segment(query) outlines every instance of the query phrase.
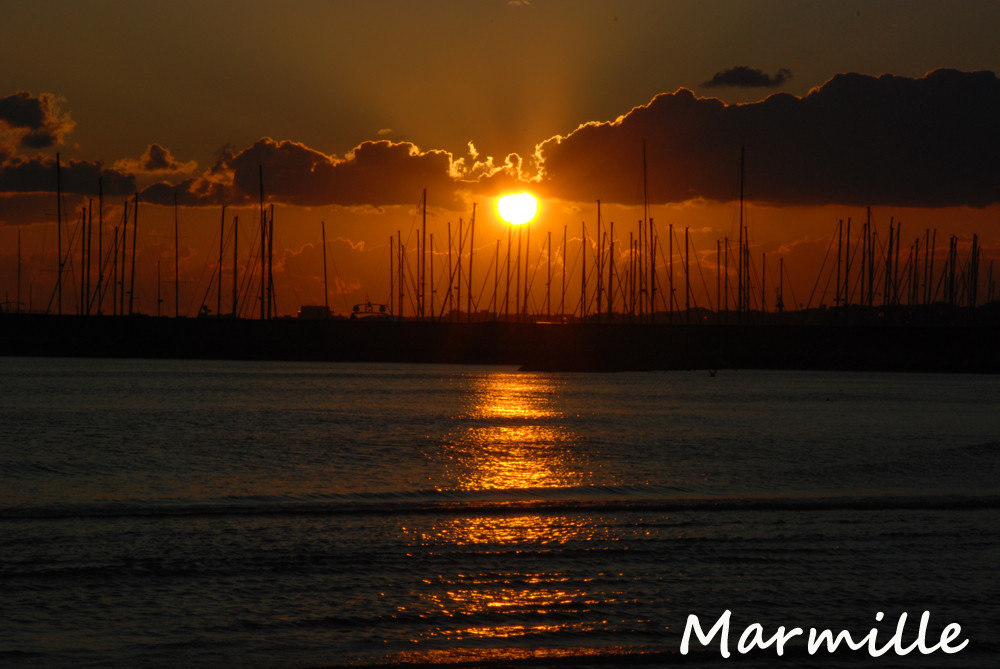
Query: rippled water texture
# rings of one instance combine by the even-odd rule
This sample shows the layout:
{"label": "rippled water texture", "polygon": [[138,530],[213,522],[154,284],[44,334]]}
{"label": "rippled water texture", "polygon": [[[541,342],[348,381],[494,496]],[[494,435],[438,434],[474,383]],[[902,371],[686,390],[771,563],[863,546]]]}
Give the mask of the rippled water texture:
{"label": "rippled water texture", "polygon": [[[462,662],[606,664],[636,661],[757,666],[993,666],[1000,649],[1000,511],[1000,384],[993,376],[743,371],[612,374],[541,374],[477,367],[0,358],[0,608],[0,663],[9,666],[225,666],[266,667]],[[726,609],[733,610],[734,637],[748,624],[847,628],[861,637],[874,625],[890,634],[900,613],[930,611],[933,641],[948,622],[960,622],[971,646],[960,654],[871,658],[866,652],[809,657],[800,644],[780,659],[772,652],[722,661],[716,646],[677,656],[685,619],[695,612],[707,627]]]}

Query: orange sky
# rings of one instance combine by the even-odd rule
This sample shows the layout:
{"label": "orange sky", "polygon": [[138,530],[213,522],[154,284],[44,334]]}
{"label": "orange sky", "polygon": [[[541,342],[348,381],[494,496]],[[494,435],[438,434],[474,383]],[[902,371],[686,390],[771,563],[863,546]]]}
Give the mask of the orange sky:
{"label": "orange sky", "polygon": [[[736,236],[740,146],[746,147],[746,190],[753,262],[767,254],[767,294],[777,282],[778,258],[784,258],[795,302],[815,305],[824,299],[814,288],[839,219],[863,220],[870,205],[881,245],[886,243],[890,218],[902,222],[903,254],[924,230],[937,230],[937,252],[943,256],[953,233],[963,255],[977,232],[987,260],[1000,257],[1000,177],[996,174],[999,58],[993,28],[1000,23],[1000,7],[993,2],[809,4],[779,1],[738,3],[650,2],[553,2],[293,3],[289,10],[224,2],[19,5],[3,10],[11,38],[0,45],[3,60],[22,64],[0,72],[0,287],[5,302],[17,300],[18,235],[21,239],[21,301],[36,310],[50,305],[55,275],[55,152],[61,155],[64,194],[64,250],[69,252],[63,310],[76,310],[80,246],[72,246],[80,208],[96,196],[96,177],[103,175],[108,239],[126,197],[140,190],[136,309],[156,314],[157,260],[165,315],[174,313],[173,196],[178,193],[181,244],[179,313],[193,316],[204,302],[214,311],[220,208],[228,204],[227,230],[240,215],[240,263],[246,265],[257,212],[258,170],[263,168],[267,201],[275,205],[275,280],[279,311],[293,315],[302,303],[323,303],[320,221],[327,223],[331,307],[341,313],[365,298],[388,301],[388,238],[398,230],[412,252],[422,188],[428,188],[428,230],[435,234],[437,280],[446,262],[446,224],[468,219],[478,202],[473,283],[487,308],[493,285],[489,272],[498,239],[506,243],[506,226],[495,216],[494,196],[527,187],[543,197],[539,217],[532,225],[530,263],[538,266],[531,302],[543,310],[547,233],[552,231],[554,284],[560,280],[563,229],[568,225],[569,296],[579,291],[581,222],[594,237],[598,198],[621,243],[642,216],[642,150],[646,144],[648,201],[663,244],[671,223],[679,241],[688,227],[700,273],[692,292],[695,305],[708,306],[715,298],[715,243]],[[229,311],[231,245],[224,261],[224,311]]]}

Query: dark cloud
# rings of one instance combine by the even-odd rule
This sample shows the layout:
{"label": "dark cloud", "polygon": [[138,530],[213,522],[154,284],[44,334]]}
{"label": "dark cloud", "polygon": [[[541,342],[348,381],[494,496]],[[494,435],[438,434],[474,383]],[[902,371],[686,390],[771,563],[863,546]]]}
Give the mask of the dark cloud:
{"label": "dark cloud", "polygon": [[702,87],[708,88],[723,87],[741,87],[746,88],[769,87],[779,87],[793,77],[790,70],[782,68],[772,77],[766,74],[762,70],[750,68],[746,66],[737,66],[731,69],[717,72],[712,79],[702,83]]}
{"label": "dark cloud", "polygon": [[[185,181],[177,186],[181,204],[205,206],[227,204],[246,204],[258,201],[262,173],[264,195],[268,202],[302,206],[341,205],[345,206],[411,204],[419,200],[423,188],[427,188],[439,205],[452,204],[457,183],[452,170],[452,155],[443,151],[422,151],[413,144],[384,141],[364,142],[342,159],[328,155],[296,142],[263,138],[240,152],[222,151],[211,171],[202,177]],[[175,187],[161,182],[146,189],[141,196],[146,201],[172,205]]]}
{"label": "dark cloud", "polygon": [[[63,193],[96,196],[98,192],[98,181],[102,180],[103,194],[108,195],[128,195],[135,191],[136,184],[133,176],[114,168],[105,168],[102,162],[72,161],[61,162],[59,174]],[[0,192],[8,193],[27,192],[55,192],[57,183],[55,157],[40,156],[35,158],[15,157],[0,165]]]}
{"label": "dark cloud", "polygon": [[65,136],[76,126],[68,114],[62,114],[59,108],[59,99],[47,92],[37,96],[25,91],[19,91],[0,99],[0,127],[5,126],[18,136],[20,144],[24,147],[38,149],[62,143]]}
{"label": "dark cloud", "polygon": [[994,73],[939,70],[917,79],[885,75],[877,78],[855,74],[839,75],[802,98],[780,93],[753,104],[727,105],[716,99],[698,98],[686,89],[658,96],[612,123],[589,123],[567,136],[550,138],[536,148],[544,183],[567,199],[632,203],[641,198],[641,151],[646,141],[650,196],[656,202],[676,202],[696,198],[724,201],[738,197],[738,164],[741,145],[746,147],[747,185],[750,198],[771,203],[914,206],[987,205],[1000,201],[1000,123],[1000,82]]}
{"label": "dark cloud", "polygon": [[163,173],[178,173],[193,172],[197,167],[197,163],[193,161],[185,163],[176,160],[170,151],[161,145],[155,143],[149,145],[145,153],[137,160],[127,159],[115,162],[115,167],[122,171],[134,173],[150,174]]}

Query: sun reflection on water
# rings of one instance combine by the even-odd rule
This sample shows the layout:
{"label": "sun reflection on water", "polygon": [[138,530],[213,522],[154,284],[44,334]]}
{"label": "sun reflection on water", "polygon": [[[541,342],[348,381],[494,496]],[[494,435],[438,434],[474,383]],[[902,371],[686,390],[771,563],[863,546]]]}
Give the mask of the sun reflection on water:
{"label": "sun reflection on water", "polygon": [[577,456],[571,448],[580,436],[562,422],[565,417],[558,405],[560,384],[549,377],[524,374],[494,374],[475,379],[470,390],[469,403],[454,419],[455,428],[440,446],[437,456],[444,460],[445,486],[463,490],[502,490],[550,488],[585,484],[584,468],[574,462]]}
{"label": "sun reflection on water", "polygon": [[[575,654],[588,653],[578,643],[581,634],[601,633],[618,623],[598,616],[593,609],[615,603],[622,592],[613,587],[594,588],[593,575],[569,570],[545,557],[569,548],[577,554],[601,550],[609,531],[586,513],[548,513],[531,507],[536,503],[547,504],[560,495],[557,489],[592,484],[587,472],[594,470],[575,447],[583,437],[567,421],[561,406],[564,380],[543,375],[501,373],[481,376],[471,380],[467,403],[453,416],[454,427],[431,455],[443,465],[440,488],[481,493],[491,512],[439,518],[410,535],[410,540],[440,561],[440,571],[419,588],[421,605],[427,615],[441,622],[428,628],[414,643],[428,644],[427,652],[442,660],[478,658],[514,657],[529,647],[537,654],[547,644],[555,655],[561,639],[575,638]],[[510,499],[523,506],[505,513],[503,504]],[[443,643],[451,649],[439,657],[436,647]]]}

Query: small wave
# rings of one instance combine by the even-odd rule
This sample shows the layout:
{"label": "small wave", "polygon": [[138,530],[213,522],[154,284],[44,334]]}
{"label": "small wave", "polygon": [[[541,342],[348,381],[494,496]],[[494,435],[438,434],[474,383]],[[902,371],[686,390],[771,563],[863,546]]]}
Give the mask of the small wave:
{"label": "small wave", "polygon": [[818,511],[847,510],[967,510],[1000,508],[1000,495],[857,495],[853,496],[765,495],[716,495],[660,486],[596,486],[583,487],[464,491],[460,490],[434,490],[368,493],[230,496],[217,498],[184,500],[175,499],[121,500],[39,505],[20,504],[0,506],[0,519],[69,519],[84,518],[302,515],[336,516],[349,515],[409,515],[413,514],[482,515],[593,513],[603,512]]}

